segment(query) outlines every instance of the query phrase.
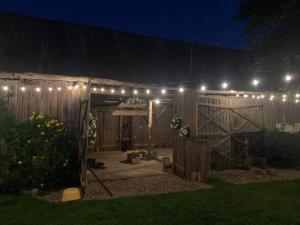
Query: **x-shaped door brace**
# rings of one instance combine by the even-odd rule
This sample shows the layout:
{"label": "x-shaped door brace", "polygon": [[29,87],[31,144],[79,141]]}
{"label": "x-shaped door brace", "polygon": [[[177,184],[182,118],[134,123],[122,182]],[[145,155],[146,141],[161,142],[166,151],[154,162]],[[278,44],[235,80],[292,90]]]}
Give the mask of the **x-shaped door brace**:
{"label": "x-shaped door brace", "polygon": [[[218,114],[211,118],[205,114],[203,112],[199,111],[201,115],[208,119],[208,121],[198,129],[200,130],[204,128],[211,123],[213,123],[226,133],[229,135],[223,139],[218,143],[214,146],[213,145],[212,149],[216,149],[227,141],[232,137],[237,141],[242,144],[247,146],[249,145],[245,143],[238,138],[231,135],[235,134],[249,123],[256,127],[260,130],[264,129],[263,128],[240,113],[235,109],[233,108],[222,108],[220,112]],[[232,131],[230,131],[224,127],[220,124],[215,121],[216,119],[222,115],[223,115],[226,110],[232,111],[233,113],[244,119],[244,122],[238,127]],[[258,109],[252,112],[250,117],[252,117],[254,113],[256,113],[261,110],[261,107],[260,106],[256,106],[259,107]]]}

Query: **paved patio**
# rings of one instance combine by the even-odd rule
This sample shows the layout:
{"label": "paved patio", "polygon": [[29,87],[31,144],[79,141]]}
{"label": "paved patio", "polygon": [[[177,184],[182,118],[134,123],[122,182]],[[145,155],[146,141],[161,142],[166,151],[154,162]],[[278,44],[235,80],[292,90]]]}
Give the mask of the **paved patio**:
{"label": "paved patio", "polygon": [[[138,164],[129,164],[124,162],[127,157],[127,153],[120,151],[110,151],[96,152],[92,152],[88,154],[88,158],[94,158],[98,161],[104,162],[105,169],[93,169],[93,172],[103,181],[107,181],[140,177],[155,175],[160,175],[167,174],[162,169],[162,165],[160,160],[164,157],[168,157],[172,160],[172,149],[166,148],[164,149],[155,149],[156,153],[157,151],[158,160],[151,160],[147,161],[143,160]],[[88,176],[89,181],[97,180],[89,171]]]}

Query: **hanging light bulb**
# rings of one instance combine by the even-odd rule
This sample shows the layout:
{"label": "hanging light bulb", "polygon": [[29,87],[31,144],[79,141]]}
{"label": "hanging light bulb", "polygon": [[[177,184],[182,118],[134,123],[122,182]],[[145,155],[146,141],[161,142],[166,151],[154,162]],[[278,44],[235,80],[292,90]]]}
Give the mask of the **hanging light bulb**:
{"label": "hanging light bulb", "polygon": [[26,91],[26,88],[23,86],[19,89],[24,92]]}
{"label": "hanging light bulb", "polygon": [[114,93],[116,91],[113,89],[111,89],[111,93]]}
{"label": "hanging light bulb", "polygon": [[125,90],[123,88],[121,91],[122,94],[125,94]]}
{"label": "hanging light bulb", "polygon": [[283,98],[282,101],[285,102],[288,100],[285,98]]}
{"label": "hanging light bulb", "polygon": [[50,86],[48,89],[49,92],[52,92],[53,90],[52,86],[51,88]]}
{"label": "hanging light bulb", "polygon": [[162,94],[166,94],[166,90],[164,89],[162,89],[161,92]]}
{"label": "hanging light bulb", "polygon": [[94,86],[93,91],[96,92],[97,90],[96,86],[95,88]]}
{"label": "hanging light bulb", "polygon": [[206,91],[207,89],[205,85],[201,85],[200,90],[202,91]]}
{"label": "hanging light bulb", "polygon": [[146,92],[147,95],[149,95],[151,91],[149,90],[151,89],[147,89]]}
{"label": "hanging light bulb", "polygon": [[253,100],[255,97],[256,99],[256,95],[252,95]]}
{"label": "hanging light bulb", "polygon": [[155,99],[155,103],[158,104],[160,104],[160,100],[159,99]]}
{"label": "hanging light bulb", "polygon": [[68,85],[68,90],[72,90],[73,87],[70,85],[69,87]]}
{"label": "hanging light bulb", "polygon": [[39,87],[37,87],[35,88],[36,92],[40,92],[41,90],[41,88]]}
{"label": "hanging light bulb", "polygon": [[58,87],[57,90],[60,91],[63,89],[60,87]]}
{"label": "hanging light bulb", "polygon": [[79,87],[79,85],[77,83],[74,87],[74,89],[78,89]]}
{"label": "hanging light bulb", "polygon": [[236,94],[237,99],[239,97],[241,96],[238,94]]}
{"label": "hanging light bulb", "polygon": [[263,95],[259,96],[263,99],[264,97],[265,99],[265,95],[261,94]]}
{"label": "hanging light bulb", "polygon": [[137,95],[138,94],[138,90],[134,90],[133,93],[135,95]]}
{"label": "hanging light bulb", "polygon": [[296,98],[299,98],[300,96],[299,92],[298,94],[297,92],[295,95]]}
{"label": "hanging light bulb", "polygon": [[257,79],[253,79],[252,81],[252,85],[255,87],[259,85],[260,84],[260,80]]}
{"label": "hanging light bulb", "polygon": [[223,82],[221,85],[222,89],[227,89],[229,85],[227,82]]}
{"label": "hanging light bulb", "polygon": [[293,80],[293,78],[292,74],[288,73],[284,76],[284,81],[287,82],[289,82]]}
{"label": "hanging light bulb", "polygon": [[299,103],[299,99],[295,99],[295,103]]}
{"label": "hanging light bulb", "polygon": [[248,94],[244,94],[244,98],[248,98]]}
{"label": "hanging light bulb", "polygon": [[180,93],[183,93],[184,92],[184,88],[182,87],[180,87],[179,90]]}
{"label": "hanging light bulb", "polygon": [[102,87],[100,90],[102,92],[106,91],[104,90],[106,89]]}
{"label": "hanging light bulb", "polygon": [[9,89],[9,87],[7,86],[3,86],[3,90],[6,91],[10,90]]}

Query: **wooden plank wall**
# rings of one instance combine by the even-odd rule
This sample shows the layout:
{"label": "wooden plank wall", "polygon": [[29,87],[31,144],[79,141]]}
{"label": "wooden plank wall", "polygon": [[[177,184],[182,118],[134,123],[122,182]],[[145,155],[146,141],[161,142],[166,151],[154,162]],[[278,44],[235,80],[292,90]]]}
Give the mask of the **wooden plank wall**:
{"label": "wooden plank wall", "polygon": [[189,91],[183,95],[178,95],[174,101],[175,109],[175,114],[181,117],[183,121],[183,125],[189,125],[191,129],[191,134],[189,138],[179,136],[179,131],[174,130],[175,143],[173,151],[173,161],[176,173],[184,178],[191,179],[193,173],[201,173],[201,182],[207,182],[209,170],[209,164],[208,143],[203,141],[197,140],[196,133],[197,135],[197,115],[198,117],[197,108],[197,93],[193,91]]}
{"label": "wooden plank wall", "polygon": [[[73,134],[76,135],[78,130],[79,120],[79,112],[80,100],[84,95],[85,91],[81,88],[70,90],[67,88],[71,82],[59,81],[32,80],[26,82],[18,80],[0,80],[0,99],[6,101],[10,110],[16,115],[18,119],[23,120],[29,117],[34,112],[43,112],[57,119],[64,121]],[[8,92],[3,91],[2,87],[6,85],[10,87]],[[23,86],[27,87],[25,93],[19,89]],[[36,92],[34,88],[39,87],[41,88],[41,92]],[[50,87],[54,88],[52,92],[47,89]],[[60,91],[56,90],[59,86],[63,89]]]}
{"label": "wooden plank wall", "polygon": [[[170,122],[174,116],[174,108],[172,104],[160,105],[155,105],[154,103],[153,108],[154,113],[153,118],[153,126],[151,130],[151,145],[153,146],[157,145],[159,147],[173,147],[173,139],[174,141],[173,133],[173,129],[170,128]],[[133,147],[146,147],[148,144],[148,121],[143,117],[132,117],[133,136],[132,134],[133,140]]]}
{"label": "wooden plank wall", "polygon": [[[101,107],[92,109],[93,115],[98,118],[97,123],[97,145],[95,150],[100,151],[105,151],[110,150],[114,151],[119,149],[118,146],[119,142],[120,116],[113,116],[112,113],[114,111],[114,107]],[[170,128],[170,122],[174,115],[174,107],[170,104],[168,105],[158,105],[154,106],[154,116],[153,127],[151,131],[151,145],[161,147],[173,147],[174,144],[173,129]],[[141,116],[132,116],[128,117],[123,117],[123,123],[129,123],[129,129],[131,128],[131,134],[125,134],[130,131],[123,128],[123,136],[131,136],[132,140],[132,148],[143,148],[148,146],[148,123],[146,118]]]}

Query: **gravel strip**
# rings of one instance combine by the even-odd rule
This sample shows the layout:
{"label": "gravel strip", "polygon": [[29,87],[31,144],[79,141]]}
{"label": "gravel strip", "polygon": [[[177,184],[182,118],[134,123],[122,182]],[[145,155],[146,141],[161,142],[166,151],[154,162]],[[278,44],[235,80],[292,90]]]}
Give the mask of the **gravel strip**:
{"label": "gravel strip", "polygon": [[[203,189],[212,188],[208,185],[196,182],[192,182],[184,180],[177,176],[173,174],[167,174],[165,175],[157,175],[151,176],[126,179],[110,181],[105,181],[104,183],[114,196],[112,197],[128,196],[132,196],[165,193],[178,192],[187,191],[191,191]],[[86,192],[85,199],[94,199],[109,198],[109,196],[98,182],[93,182],[88,185]]]}
{"label": "gravel strip", "polygon": [[296,180],[300,179],[300,170],[289,170],[279,169],[269,168],[265,170],[256,168],[252,168],[249,170],[241,170],[235,169],[219,171],[211,171],[211,177],[215,177],[227,182],[237,184],[258,183],[274,181],[287,180]]}

